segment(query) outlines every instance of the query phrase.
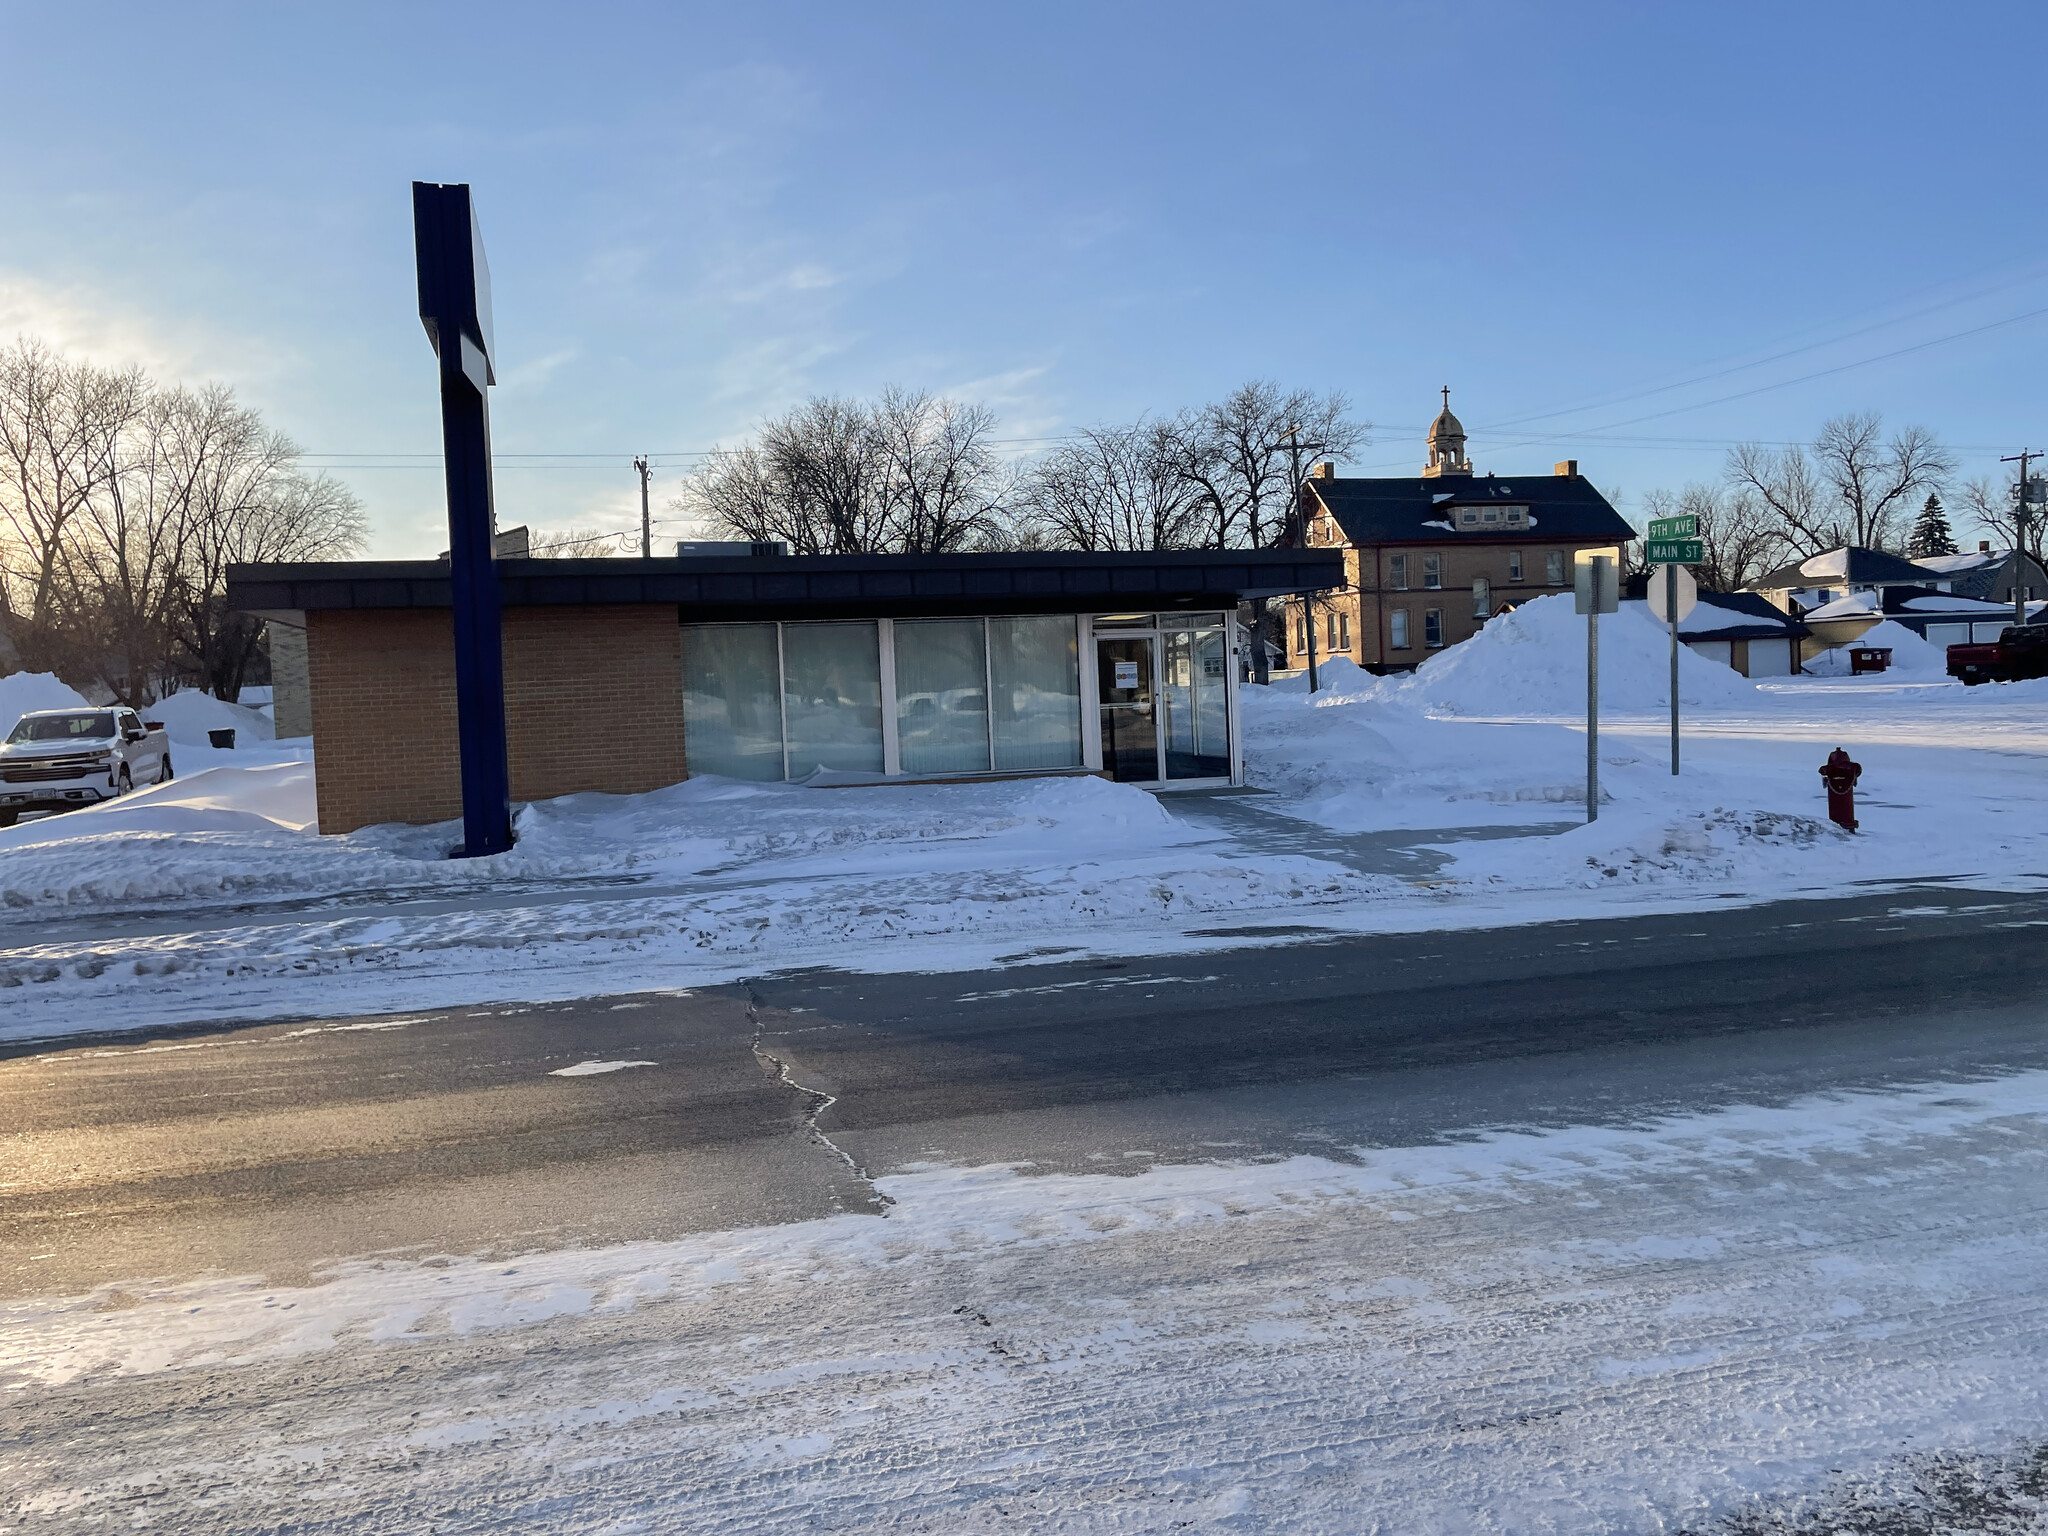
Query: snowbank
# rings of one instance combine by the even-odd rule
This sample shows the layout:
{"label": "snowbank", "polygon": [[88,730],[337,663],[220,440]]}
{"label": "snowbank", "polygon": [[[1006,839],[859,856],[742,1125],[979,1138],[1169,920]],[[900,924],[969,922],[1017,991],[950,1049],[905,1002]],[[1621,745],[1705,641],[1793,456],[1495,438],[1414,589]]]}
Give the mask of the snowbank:
{"label": "snowbank", "polygon": [[460,824],[373,827],[343,836],[318,836],[311,763],[213,767],[112,802],[0,831],[0,901],[11,907],[88,905],[267,894],[312,896],[369,890],[460,892],[512,880],[685,878],[772,869],[775,877],[931,876],[1020,864],[1081,868],[1097,860],[1129,858],[1202,839],[1145,792],[1092,777],[834,790],[700,778],[641,795],[578,794],[519,808],[515,848],[493,859],[453,860],[448,855],[461,841]]}
{"label": "snowbank", "polygon": [[1849,648],[1888,647],[1892,650],[1891,664],[1886,674],[1863,674],[1866,678],[1893,675],[1946,676],[1946,653],[1944,648],[1931,644],[1910,629],[1892,620],[1884,620],[1847,645],[1833,648],[1807,661],[1803,669],[1810,675],[1827,677],[1852,676]]}
{"label": "snowbank", "polygon": [[222,702],[201,691],[188,689],[169,695],[148,709],[148,718],[163,722],[173,744],[205,748],[209,743],[208,731],[215,729],[235,729],[238,746],[273,740],[275,733],[271,720],[258,709]]}
{"label": "snowbank", "polygon": [[52,674],[17,672],[0,678],[0,734],[9,733],[23,714],[36,711],[91,707],[88,701]]}
{"label": "snowbank", "polygon": [[[1393,681],[1391,696],[1441,713],[1470,716],[1583,715],[1586,702],[1586,620],[1575,613],[1569,595],[1539,597],[1489,621],[1478,635],[1430,658],[1412,677]],[[1600,621],[1600,696],[1603,713],[1646,713],[1669,707],[1668,633],[1641,604],[1624,604],[1621,611]],[[1755,686],[1727,667],[1680,647],[1680,697],[1686,705],[1735,705],[1754,700]]]}

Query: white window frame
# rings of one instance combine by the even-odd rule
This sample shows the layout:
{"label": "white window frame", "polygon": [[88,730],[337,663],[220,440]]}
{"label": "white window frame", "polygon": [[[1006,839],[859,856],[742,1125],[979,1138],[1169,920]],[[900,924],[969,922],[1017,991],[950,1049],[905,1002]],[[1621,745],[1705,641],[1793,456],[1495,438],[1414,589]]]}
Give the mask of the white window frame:
{"label": "white window frame", "polygon": [[1518,584],[1524,581],[1523,550],[1509,550],[1508,555],[1508,579],[1511,584]]}
{"label": "white window frame", "polygon": [[1413,649],[1410,610],[1404,607],[1389,610],[1389,649],[1404,651]]}
{"label": "white window frame", "polygon": [[[1439,608],[1430,608],[1423,611],[1423,648],[1431,650],[1445,648],[1443,617],[1443,610]],[[1429,637],[1432,617],[1435,622],[1436,639],[1432,642]]]}
{"label": "white window frame", "polygon": [[1472,588],[1473,617],[1482,620],[1490,616],[1492,585],[1488,578],[1475,577]]}
{"label": "white window frame", "polygon": [[1391,555],[1389,570],[1389,589],[1396,591],[1409,591],[1409,555],[1405,552]]}
{"label": "white window frame", "polygon": [[1442,590],[1442,558],[1440,553],[1423,553],[1422,559],[1423,565],[1422,575],[1423,583],[1422,590],[1429,591]]}

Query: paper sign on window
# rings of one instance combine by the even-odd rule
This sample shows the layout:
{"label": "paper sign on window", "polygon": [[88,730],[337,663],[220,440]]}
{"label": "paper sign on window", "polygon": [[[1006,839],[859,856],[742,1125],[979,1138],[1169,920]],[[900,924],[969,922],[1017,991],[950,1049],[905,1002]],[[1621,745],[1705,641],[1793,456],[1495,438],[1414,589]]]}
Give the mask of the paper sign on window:
{"label": "paper sign on window", "polygon": [[1136,689],[1139,685],[1138,664],[1134,661],[1116,661],[1114,665],[1114,686],[1120,690]]}

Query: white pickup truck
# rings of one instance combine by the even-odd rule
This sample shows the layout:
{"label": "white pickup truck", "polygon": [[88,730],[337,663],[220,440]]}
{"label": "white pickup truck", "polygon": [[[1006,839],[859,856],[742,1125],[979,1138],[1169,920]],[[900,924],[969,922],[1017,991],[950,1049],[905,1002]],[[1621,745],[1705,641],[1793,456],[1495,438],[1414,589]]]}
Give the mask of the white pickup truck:
{"label": "white pickup truck", "polygon": [[102,708],[38,711],[23,715],[0,747],[0,826],[13,826],[22,812],[71,809],[123,795],[135,787],[168,781],[173,777],[168,738],[161,724],[141,720],[133,709],[113,706]]}

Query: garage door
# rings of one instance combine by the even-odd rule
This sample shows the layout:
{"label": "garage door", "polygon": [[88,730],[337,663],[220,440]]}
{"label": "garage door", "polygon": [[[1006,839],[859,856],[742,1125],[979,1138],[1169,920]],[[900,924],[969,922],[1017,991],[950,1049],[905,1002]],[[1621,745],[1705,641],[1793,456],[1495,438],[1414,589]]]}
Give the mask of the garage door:
{"label": "garage door", "polygon": [[1972,624],[1972,642],[1977,643],[1997,643],[2010,621],[2005,619],[1990,623],[1979,622]]}
{"label": "garage door", "polygon": [[1943,649],[1951,645],[1969,643],[1971,638],[1971,626],[1967,623],[1930,624],[1924,629],[1925,638],[1930,644]]}
{"label": "garage door", "polygon": [[1689,648],[1698,654],[1723,665],[1732,665],[1731,642],[1723,641],[1700,640],[1686,642]]}
{"label": "garage door", "polygon": [[1753,678],[1790,676],[1792,671],[1791,652],[1792,642],[1788,639],[1753,639],[1748,644],[1749,669],[1747,675]]}

